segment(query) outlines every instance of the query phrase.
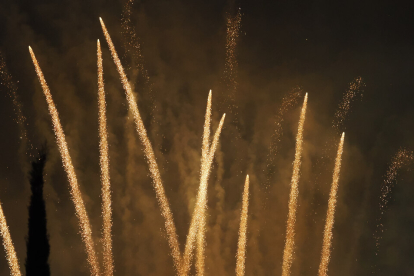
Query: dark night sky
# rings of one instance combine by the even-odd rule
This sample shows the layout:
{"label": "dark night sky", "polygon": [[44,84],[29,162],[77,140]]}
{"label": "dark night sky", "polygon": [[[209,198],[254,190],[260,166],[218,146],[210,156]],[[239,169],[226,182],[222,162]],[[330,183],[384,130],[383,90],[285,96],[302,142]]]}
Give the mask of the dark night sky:
{"label": "dark night sky", "polygon": [[[274,162],[275,172],[269,179],[266,169],[266,161],[277,114],[284,96],[297,86],[309,94],[296,229],[296,253],[291,275],[317,275],[325,217],[333,167],[332,142],[334,149],[339,138],[331,126],[335,112],[351,81],[361,75],[366,85],[362,97],[357,97],[342,129],[346,134],[329,275],[395,275],[414,275],[414,238],[413,172],[404,167],[399,173],[383,223],[385,228],[379,255],[375,256],[374,232],[379,212],[380,189],[392,157],[400,148],[414,149],[414,95],[414,5],[408,1],[190,1],[186,0],[134,1],[131,18],[141,45],[144,66],[148,71],[150,87],[143,83],[134,60],[124,46],[121,23],[124,1],[99,1],[3,0],[0,4],[0,48],[14,81],[18,82],[17,92],[27,119],[27,133],[34,146],[39,147],[47,140],[50,155],[45,168],[45,195],[51,250],[50,263],[52,275],[89,275],[85,252],[78,230],[78,223],[69,194],[69,186],[55,141],[46,102],[29,56],[28,45],[32,47],[39,61],[58,109],[91,222],[97,249],[101,253],[99,238],[101,223],[100,209],[99,150],[97,106],[96,39],[102,41],[107,104],[114,214],[114,252],[116,275],[175,275],[161,216],[141,146],[129,115],[124,92],[99,24],[99,15],[103,18],[137,94],[139,106],[158,160],[180,241],[183,245],[194,204],[198,182],[205,106],[209,89],[213,90],[213,130],[223,112],[228,114],[210,180],[206,261],[207,275],[233,275],[234,271],[242,192],[245,174],[252,176],[247,243],[246,275],[279,275],[281,271],[288,201],[300,104],[295,105],[283,118],[283,133]],[[0,115],[0,197],[20,263],[24,267],[30,191],[28,171],[31,160],[26,154],[9,91],[1,85]],[[233,99],[238,111],[228,108],[229,97],[224,74],[226,51],[226,16],[240,8],[242,13],[241,30],[236,49],[238,64],[238,87]],[[0,275],[7,275],[9,271],[4,252],[0,251]],[[322,156],[329,160],[321,165]]]}

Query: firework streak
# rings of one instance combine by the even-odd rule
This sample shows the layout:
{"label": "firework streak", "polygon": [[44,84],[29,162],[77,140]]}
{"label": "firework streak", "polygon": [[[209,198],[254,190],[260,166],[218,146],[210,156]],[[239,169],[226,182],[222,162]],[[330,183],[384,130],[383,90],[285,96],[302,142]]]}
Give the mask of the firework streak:
{"label": "firework streak", "polygon": [[161,178],[156,160],[153,149],[146,130],[139,112],[137,103],[131,87],[111,39],[102,19],[100,18],[101,25],[106,39],[110,49],[112,57],[115,63],[126,94],[126,97],[131,111],[134,117],[137,132],[141,141],[144,146],[144,152],[146,156],[159,205],[163,216],[165,220],[165,227],[167,232],[169,245],[171,250],[174,263],[176,270],[180,271],[180,252],[177,234],[173,219],[173,215],[170,209],[168,200],[165,194]]}
{"label": "firework streak", "polygon": [[11,275],[14,276],[21,276],[20,268],[19,265],[14,246],[11,238],[9,230],[3,210],[0,203],[0,233],[3,239],[3,244],[6,255],[10,270]]}
{"label": "firework streak", "polygon": [[303,136],[303,131],[305,119],[307,104],[308,97],[308,93],[306,93],[303,105],[300,116],[298,131],[296,138],[296,147],[295,158],[293,166],[293,171],[291,183],[291,188],[289,202],[289,210],[287,223],[286,236],[285,248],[284,248],[282,268],[282,276],[289,276],[293,259],[295,228],[297,206],[298,194],[298,185],[300,173],[301,158],[302,154]]}
{"label": "firework streak", "polygon": [[[206,228],[205,230],[206,220],[206,207],[201,210],[199,225],[197,235],[197,254],[196,267],[197,275],[201,276],[204,275],[205,253],[205,234]],[[200,179],[203,174],[203,170],[206,166],[206,162],[208,158],[210,134],[211,116],[211,102],[212,94],[211,89],[208,97],[203,134],[202,151],[201,167],[200,174]]]}
{"label": "firework streak", "polygon": [[184,254],[182,262],[182,266],[181,275],[188,275],[191,264],[192,254],[195,240],[199,225],[201,215],[205,215],[206,202],[207,194],[207,190],[208,180],[214,156],[218,143],[218,142],[224,122],[225,114],[224,114],[215,133],[212,144],[209,151],[206,161],[201,171],[200,186],[198,193],[194,212],[191,220],[190,227],[186,242]]}
{"label": "firework streak", "polygon": [[324,233],[321,259],[318,276],[326,276],[330,259],[331,247],[333,235],[332,231],[334,222],[335,209],[337,200],[338,185],[340,173],[343,149],[345,133],[343,133],[339,144],[335,164],[333,176],[333,180],[329,199],[328,204],[328,208]]}
{"label": "firework streak", "polygon": [[98,118],[99,116],[100,156],[101,179],[102,187],[102,205],[103,227],[102,233],[103,253],[103,258],[104,276],[112,276],[114,267],[113,266],[112,243],[111,229],[112,227],[112,218],[111,195],[109,169],[108,144],[107,138],[108,136],[107,131],[106,108],[106,104],[104,86],[103,77],[102,54],[99,39],[97,42],[97,56],[98,78],[98,101],[99,109]]}
{"label": "firework streak", "polygon": [[248,215],[249,193],[249,176],[247,175],[244,188],[242,208],[240,226],[239,233],[238,248],[237,253],[236,276],[244,276],[245,272],[246,245],[246,240],[247,220]]}
{"label": "firework streak", "polygon": [[92,237],[92,232],[89,220],[81,194],[76,175],[69,152],[65,136],[59,118],[58,112],[53,101],[50,91],[40,67],[36,59],[35,55],[30,46],[28,47],[40,82],[46,99],[51,117],[56,139],[62,159],[63,165],[66,172],[71,187],[70,191],[72,200],[75,206],[76,214],[79,220],[82,239],[86,247],[87,258],[90,266],[91,274],[94,276],[98,276],[100,275],[98,262]]}

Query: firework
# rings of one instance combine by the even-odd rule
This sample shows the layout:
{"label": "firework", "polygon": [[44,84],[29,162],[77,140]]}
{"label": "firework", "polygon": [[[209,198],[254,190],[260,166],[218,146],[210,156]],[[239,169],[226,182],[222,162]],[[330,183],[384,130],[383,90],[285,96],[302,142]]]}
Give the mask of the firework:
{"label": "firework", "polygon": [[380,247],[380,240],[382,239],[382,235],[384,231],[384,226],[382,222],[383,216],[387,209],[390,198],[391,193],[396,181],[398,174],[401,169],[411,163],[414,159],[414,153],[405,149],[400,149],[394,156],[388,169],[385,178],[384,182],[381,188],[380,203],[379,207],[380,211],[380,214],[377,220],[377,224],[376,229],[374,233],[374,237],[376,245],[375,253],[378,255]]}
{"label": "firework", "polygon": [[335,209],[337,200],[337,196],[339,179],[340,174],[341,164],[343,149],[345,133],[343,133],[338,147],[333,176],[333,180],[329,199],[328,204],[328,208],[324,233],[321,259],[318,276],[326,276],[330,259],[331,247],[333,235],[332,231],[334,222]]}
{"label": "firework", "polygon": [[335,114],[335,117],[333,122],[333,126],[338,132],[342,128],[345,121],[347,115],[351,107],[351,104],[357,95],[361,94],[362,97],[362,95],[365,84],[362,79],[362,77],[357,77],[349,84],[349,88],[346,91],[343,96],[343,98]]}
{"label": "firework", "polygon": [[99,111],[98,118],[99,116],[100,156],[101,179],[102,185],[102,205],[103,227],[102,235],[103,249],[103,259],[104,275],[109,276],[113,275],[113,266],[112,243],[112,237],[111,233],[112,223],[111,192],[110,186],[109,165],[107,133],[106,108],[106,104],[104,86],[103,77],[102,54],[99,39],[97,42],[97,56],[98,78],[98,99]]}
{"label": "firework", "polygon": [[[205,218],[206,207],[201,210],[199,225],[197,235],[197,256],[196,267],[197,275],[201,276],[204,275],[205,251],[205,232],[206,216]],[[207,160],[208,156],[209,148],[210,132],[211,116],[211,103],[212,93],[210,89],[207,104],[203,134],[202,151],[201,167],[200,174],[200,179],[203,174],[202,170],[206,168],[205,164]]]}
{"label": "firework", "polygon": [[32,60],[46,99],[51,117],[57,143],[62,158],[63,166],[67,174],[71,189],[70,191],[72,200],[75,206],[76,214],[79,220],[82,239],[86,247],[87,259],[90,266],[91,274],[95,276],[99,276],[100,275],[98,262],[92,237],[92,232],[89,220],[79,188],[79,186],[66,141],[65,135],[62,128],[57,110],[53,101],[50,91],[40,67],[36,59],[35,55],[30,46],[29,49]]}
{"label": "firework", "polygon": [[106,39],[110,49],[112,57],[115,63],[126,94],[126,96],[129,106],[134,118],[138,135],[144,147],[144,152],[146,156],[159,205],[160,205],[162,215],[165,220],[165,227],[167,232],[169,245],[171,250],[174,263],[176,270],[180,271],[180,252],[178,239],[172,213],[170,209],[168,200],[165,194],[161,178],[156,160],[153,149],[141,117],[136,100],[117,53],[107,30],[102,19],[100,18],[101,25]]}
{"label": "firework", "polygon": [[247,174],[244,188],[242,208],[240,225],[239,234],[238,247],[237,254],[236,275],[239,276],[244,276],[245,272],[246,245],[246,239],[247,219],[248,215],[249,193],[249,177]]}
{"label": "firework", "polygon": [[181,275],[187,275],[191,265],[192,254],[195,240],[199,225],[201,215],[205,214],[207,191],[208,180],[214,155],[217,147],[222,128],[224,123],[225,115],[224,114],[215,133],[212,144],[209,150],[207,158],[201,171],[202,173],[200,180],[200,187],[198,193],[194,212],[191,220],[190,227],[186,242],[185,248],[184,255],[182,259],[182,266]]}
{"label": "firework", "polygon": [[11,238],[9,230],[3,210],[0,202],[0,233],[3,239],[3,245],[5,250],[6,256],[10,270],[11,275],[14,276],[21,276],[20,268],[19,265],[14,246]]}
{"label": "firework", "polygon": [[289,202],[289,207],[286,234],[286,239],[284,251],[283,255],[282,272],[282,276],[289,276],[290,274],[291,265],[293,260],[294,243],[296,215],[298,195],[298,185],[300,173],[301,158],[302,154],[303,135],[303,131],[305,119],[307,104],[308,97],[308,93],[306,93],[303,105],[300,116],[298,131],[296,138],[296,143],[295,158],[293,166],[293,171],[291,183],[291,188]]}

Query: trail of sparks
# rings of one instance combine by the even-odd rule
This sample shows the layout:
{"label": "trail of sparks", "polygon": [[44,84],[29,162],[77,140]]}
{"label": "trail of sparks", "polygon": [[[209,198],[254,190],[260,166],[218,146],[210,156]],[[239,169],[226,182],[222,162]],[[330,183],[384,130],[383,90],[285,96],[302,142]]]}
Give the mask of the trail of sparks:
{"label": "trail of sparks", "polygon": [[[16,117],[16,121],[19,125],[20,137],[22,143],[21,147],[21,151],[32,157],[31,153],[29,150],[33,149],[31,142],[27,134],[26,125],[27,127],[27,120],[22,111],[23,107],[21,102],[17,93],[18,88],[16,82],[14,82],[12,76],[8,71],[6,63],[1,53],[0,54],[0,74],[1,84],[5,86],[8,90],[8,94],[11,98],[13,103],[14,110]],[[27,149],[27,143],[29,144]]]}
{"label": "trail of sparks", "polygon": [[0,202],[0,233],[3,239],[3,244],[6,255],[6,256],[10,270],[10,274],[13,276],[21,276],[21,273],[18,260],[16,254],[15,250],[11,237],[4,213]]}
{"label": "trail of sparks", "polygon": [[293,259],[294,243],[296,215],[298,195],[299,191],[298,189],[298,185],[300,174],[300,169],[302,152],[303,138],[303,131],[305,119],[307,104],[308,97],[308,93],[306,93],[303,105],[300,116],[298,131],[296,138],[295,160],[293,166],[293,173],[291,183],[291,188],[289,202],[289,210],[287,223],[286,236],[285,248],[284,248],[282,268],[282,276],[289,276]]}
{"label": "trail of sparks", "polygon": [[181,271],[181,275],[188,275],[191,264],[192,255],[197,232],[199,228],[199,224],[201,219],[201,216],[205,214],[207,195],[207,191],[208,181],[214,156],[218,143],[222,128],[224,123],[225,115],[224,114],[215,133],[211,147],[210,147],[206,162],[204,162],[201,172],[202,172],[200,179],[200,187],[198,193],[194,212],[191,220],[190,227],[186,242],[184,254],[182,261]]}
{"label": "trail of sparks", "polygon": [[266,163],[267,171],[267,178],[266,189],[270,188],[270,181],[275,171],[275,167],[274,163],[276,155],[278,151],[278,144],[280,141],[283,134],[283,129],[282,124],[284,120],[286,113],[290,110],[297,104],[298,100],[302,93],[302,90],[299,88],[295,88],[289,93],[283,97],[281,106],[278,111],[278,112],[274,121],[274,125],[275,127],[272,136]]}
{"label": "trail of sparks", "polygon": [[115,63],[122,82],[130,109],[134,117],[137,132],[141,141],[144,146],[144,152],[146,156],[159,205],[160,205],[162,215],[165,220],[165,226],[168,237],[168,240],[176,270],[180,272],[180,252],[178,239],[172,213],[170,209],[168,200],[165,194],[161,178],[156,160],[151,143],[149,140],[146,130],[139,112],[137,103],[119,58],[109,34],[102,19],[100,18],[101,25],[112,55],[112,57]]}
{"label": "trail of sparks", "polygon": [[108,137],[107,131],[106,108],[106,101],[105,96],[103,75],[102,54],[100,42],[98,39],[97,44],[97,56],[98,78],[98,99],[99,111],[98,118],[99,116],[100,156],[101,179],[102,187],[102,205],[103,227],[102,233],[103,251],[103,258],[104,276],[112,276],[114,268],[112,250],[112,236],[111,232],[112,226],[112,217],[111,194],[109,168],[108,145],[107,137]]}
{"label": "trail of sparks", "polygon": [[363,81],[362,77],[357,77],[349,84],[349,88],[347,89],[339,106],[337,111],[336,111],[334,120],[333,121],[333,127],[338,131],[340,131],[343,126],[344,123],[347,115],[351,107],[351,104],[354,99],[358,94],[362,94],[366,85]]}
{"label": "trail of sparks", "polygon": [[337,199],[338,186],[340,173],[343,149],[345,133],[343,133],[338,147],[333,176],[333,180],[329,199],[328,204],[328,208],[324,233],[321,260],[318,275],[321,276],[326,276],[330,259],[331,247],[333,235],[332,230],[333,230],[335,210]]}
{"label": "trail of sparks", "polygon": [[68,149],[65,137],[65,135],[60,122],[58,112],[53,101],[50,91],[32,48],[29,45],[29,49],[33,63],[44,93],[52,119],[53,127],[61,156],[64,168],[67,174],[71,189],[71,198],[74,203],[77,217],[78,217],[80,225],[82,239],[86,247],[87,259],[90,266],[91,274],[94,276],[100,276],[99,266],[92,237],[92,232],[89,220],[79,188],[76,175]]}
{"label": "trail of sparks", "polygon": [[241,13],[240,8],[235,16],[233,17],[230,15],[228,15],[227,20],[227,25],[226,48],[226,52],[225,69],[224,73],[227,80],[227,87],[230,93],[230,96],[234,96],[234,94],[237,88],[237,78],[236,80],[238,63],[237,64],[236,52],[237,40],[239,36],[240,32],[241,20]]}
{"label": "trail of sparks", "polygon": [[377,224],[376,229],[374,233],[374,237],[376,245],[376,249],[375,252],[377,256],[379,254],[380,244],[384,230],[384,226],[382,221],[384,213],[386,212],[392,191],[393,186],[394,187],[398,174],[401,169],[414,161],[414,153],[405,149],[400,149],[395,155],[392,159],[391,164],[388,169],[386,175],[384,182],[381,188],[380,202],[379,206],[380,214],[377,220]]}
{"label": "trail of sparks", "polygon": [[249,176],[247,175],[244,188],[242,208],[240,226],[239,233],[238,248],[237,253],[236,276],[244,276],[245,272],[246,245],[247,237],[246,239],[247,221],[248,216],[249,194]]}
{"label": "trail of sparks", "polygon": [[[205,234],[206,228],[205,230],[206,224],[206,207],[201,210],[199,225],[197,235],[197,257],[196,266],[197,276],[204,276],[205,256]],[[203,168],[206,168],[206,164],[208,157],[210,137],[211,117],[211,102],[212,94],[211,89],[208,97],[203,134],[202,151],[201,167],[200,174],[200,179],[203,174]]]}

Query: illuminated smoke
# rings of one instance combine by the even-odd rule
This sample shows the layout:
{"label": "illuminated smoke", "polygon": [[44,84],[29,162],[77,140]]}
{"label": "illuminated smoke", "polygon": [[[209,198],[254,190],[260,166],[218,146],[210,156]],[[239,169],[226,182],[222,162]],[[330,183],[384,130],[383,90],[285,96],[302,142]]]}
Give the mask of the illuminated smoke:
{"label": "illuminated smoke", "polygon": [[348,88],[343,96],[343,98],[335,114],[335,117],[333,121],[333,126],[338,132],[341,131],[347,115],[351,107],[351,104],[357,95],[361,94],[362,97],[362,94],[365,87],[366,86],[361,77],[357,77],[349,84],[349,88]]}
{"label": "illuminated smoke", "polygon": [[154,186],[158,203],[161,209],[161,213],[165,220],[165,226],[168,237],[168,240],[176,270],[180,272],[180,250],[172,213],[170,209],[168,200],[165,193],[156,160],[151,143],[148,138],[146,130],[139,112],[137,103],[131,87],[111,39],[102,19],[100,18],[101,25],[106,39],[110,49],[112,57],[115,63],[126,94],[126,96],[129,106],[129,108],[133,115],[139,137],[144,147],[144,152],[146,156]]}
{"label": "illuminated smoke", "polygon": [[20,268],[19,265],[14,246],[10,235],[9,229],[7,225],[6,219],[4,215],[3,210],[0,202],[0,232],[3,239],[3,244],[5,251],[10,270],[10,274],[13,276],[21,276]]}
{"label": "illuminated smoke", "polygon": [[302,152],[303,136],[303,131],[305,119],[307,104],[308,97],[308,93],[306,93],[303,105],[300,116],[298,131],[296,138],[295,159],[293,165],[293,173],[291,183],[291,188],[289,202],[289,210],[287,224],[286,234],[286,238],[283,256],[282,271],[282,276],[289,276],[293,259],[294,247],[294,243],[296,215],[298,195],[299,191],[298,189],[298,185],[300,173],[300,169]]}
{"label": "illuminated smoke", "polygon": [[[201,276],[204,275],[205,255],[205,246],[206,208],[203,208],[201,211],[199,225],[197,235],[197,254],[196,267],[197,275]],[[205,119],[203,135],[202,148],[202,157],[201,162],[200,179],[203,174],[202,170],[206,168],[206,162],[208,158],[210,134],[211,116],[211,103],[212,93],[210,89],[208,98]]]}
{"label": "illuminated smoke", "polygon": [[238,248],[237,253],[236,276],[244,276],[245,272],[246,245],[246,240],[247,240],[246,236],[247,224],[248,213],[249,195],[249,176],[247,175],[244,188],[242,208],[240,226],[239,233]]}
{"label": "illuminated smoke", "polygon": [[405,149],[400,149],[394,156],[391,161],[391,164],[388,169],[385,178],[384,182],[381,188],[381,191],[379,207],[380,214],[377,220],[377,224],[376,229],[374,233],[374,237],[376,245],[376,249],[375,252],[377,256],[379,254],[380,244],[384,230],[383,220],[383,216],[387,209],[390,198],[392,191],[392,189],[395,185],[396,180],[399,172],[403,167],[413,163],[414,157],[414,153]]}
{"label": "illuminated smoke", "polygon": [[334,223],[335,207],[336,207],[338,187],[341,165],[345,133],[343,133],[338,147],[333,176],[333,180],[330,193],[328,204],[328,208],[325,226],[324,233],[322,250],[321,259],[318,275],[321,276],[326,276],[330,259],[331,247],[333,235],[332,231]]}
{"label": "illuminated smoke", "polygon": [[67,174],[71,189],[70,190],[72,200],[75,206],[76,214],[79,220],[82,239],[86,247],[87,259],[90,266],[91,274],[94,276],[98,276],[100,275],[98,262],[92,237],[92,232],[89,220],[79,188],[76,175],[68,149],[65,137],[59,118],[58,112],[53,101],[50,91],[40,67],[30,46],[28,47],[40,82],[46,99],[51,117],[57,143],[62,158],[63,166]]}
{"label": "illuminated smoke", "polygon": [[223,125],[224,124],[225,114],[224,114],[221,119],[218,127],[215,133],[211,147],[210,147],[206,162],[203,165],[201,170],[202,174],[200,178],[200,185],[198,193],[194,212],[193,213],[190,225],[189,233],[188,233],[185,247],[184,254],[182,261],[182,266],[181,275],[188,275],[189,270],[191,265],[191,261],[197,232],[199,227],[200,218],[205,212],[207,200],[207,189],[209,174],[210,176],[211,167]]}
{"label": "illuminated smoke", "polygon": [[97,42],[97,56],[98,78],[98,85],[99,127],[100,145],[99,143],[100,153],[101,183],[102,183],[102,206],[103,228],[102,232],[103,254],[103,260],[104,276],[112,276],[114,267],[113,266],[112,243],[112,236],[111,232],[112,224],[112,217],[111,194],[109,170],[108,143],[107,138],[108,136],[107,131],[106,108],[106,104],[104,86],[103,76],[102,53],[100,43],[99,39]]}

